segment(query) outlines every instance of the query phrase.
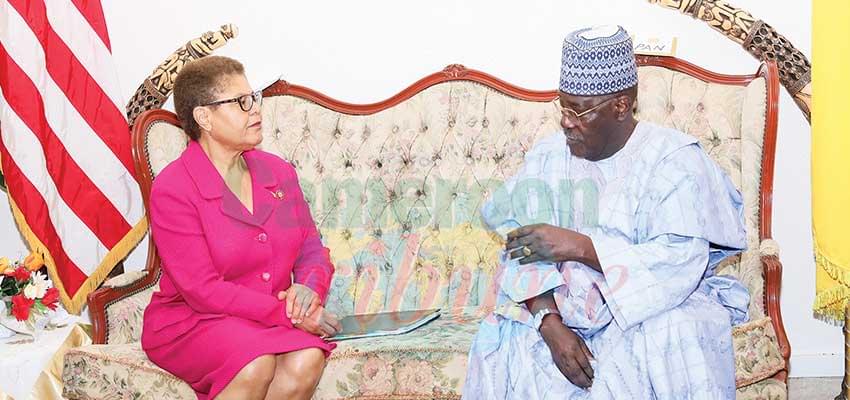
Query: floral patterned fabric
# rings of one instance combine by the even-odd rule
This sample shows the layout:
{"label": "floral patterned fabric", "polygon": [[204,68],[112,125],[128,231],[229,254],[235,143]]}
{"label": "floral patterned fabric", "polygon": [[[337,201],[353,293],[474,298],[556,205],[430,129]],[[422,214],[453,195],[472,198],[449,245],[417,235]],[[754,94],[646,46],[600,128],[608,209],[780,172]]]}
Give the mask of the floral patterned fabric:
{"label": "floral patterned fabric", "polygon": [[[440,318],[409,334],[338,342],[338,347],[332,354],[314,398],[319,399],[457,399],[462,392],[467,362],[467,354],[480,320],[488,311],[475,306],[444,312]],[[119,345],[97,345],[71,350],[66,358],[63,376],[67,398],[75,399],[128,398],[155,399],[194,399],[194,393],[188,385],[159,368],[147,359],[138,342]],[[784,394],[776,384],[763,385],[764,379],[782,368],[784,361],[776,348],[770,320],[766,318],[737,327],[733,332],[738,372],[738,398],[757,399],[779,399],[779,393]]]}
{"label": "floral patterned fabric", "polygon": [[[490,191],[517,171],[527,150],[542,136],[560,129],[558,111],[554,103],[521,101],[474,82],[455,81],[433,85],[394,107],[372,115],[359,116],[337,113],[301,98],[286,95],[269,98],[263,103],[264,139],[261,148],[289,160],[296,167],[306,197],[326,245],[337,268],[328,299],[328,308],[340,314],[441,307],[489,310],[495,301],[494,273],[501,243],[482,228],[477,210]],[[661,67],[639,67],[638,118],[679,129],[698,137],[705,150],[717,161],[744,195],[749,251],[725,262],[719,272],[736,276],[751,290],[750,316],[755,320],[764,317],[761,254],[758,236],[761,160],[766,108],[765,81],[760,78],[743,87],[708,83]],[[411,335],[340,343],[319,388],[318,398],[341,398],[360,395],[375,398],[455,397],[460,393],[469,343],[478,323],[443,324],[442,319]],[[70,376],[69,392],[84,398],[102,398],[98,391],[137,390],[144,395],[166,385],[141,354],[125,363],[100,360],[108,355],[99,346],[75,352],[77,365],[87,365],[80,377]],[[755,382],[776,366],[776,339],[768,323],[735,339],[739,382]],[[150,289],[108,307],[109,343],[129,343],[137,348],[143,309],[150,296]],[[150,127],[146,150],[155,175],[184,150],[187,140],[180,129],[161,122]],[[451,338],[421,339],[419,335],[457,335]],[[126,380],[94,383],[103,375]],[[775,386],[764,386],[762,392],[775,390]],[[126,373],[135,367],[133,378]],[[440,333],[427,330],[442,327]]]}
{"label": "floral patterned fabric", "polygon": [[65,357],[62,377],[64,385],[64,397],[71,399],[147,399],[151,400],[196,399],[195,393],[188,384],[159,368],[147,358],[138,341],[134,343],[113,345],[91,345],[69,350]]}
{"label": "floral patterned fabric", "polygon": [[736,368],[736,386],[740,388],[774,375],[785,367],[785,361],[781,354],[775,332],[770,317],[761,319],[737,326],[733,330],[733,340]]}
{"label": "floral patterned fabric", "polygon": [[776,379],[766,379],[756,383],[736,390],[736,400],[786,400],[788,397],[787,387],[785,383]]}
{"label": "floral patterned fabric", "polygon": [[347,341],[341,341],[331,357],[314,398],[321,399],[356,398],[374,396],[381,398],[428,399],[435,398],[459,398],[464,380],[469,349],[480,320],[487,311],[473,307],[443,313],[440,318],[409,334]]}
{"label": "floral patterned fabric", "polygon": [[106,306],[106,313],[108,330],[107,331],[107,343],[112,344],[120,344],[138,342],[141,336],[143,315],[145,308],[150,301],[152,294],[160,288],[158,282],[153,286]]}

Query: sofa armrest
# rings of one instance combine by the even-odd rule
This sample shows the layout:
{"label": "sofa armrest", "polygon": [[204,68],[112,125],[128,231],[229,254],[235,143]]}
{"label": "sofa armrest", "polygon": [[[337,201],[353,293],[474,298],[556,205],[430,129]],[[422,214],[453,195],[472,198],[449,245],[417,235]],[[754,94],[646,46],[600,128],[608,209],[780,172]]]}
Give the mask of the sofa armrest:
{"label": "sofa armrest", "polygon": [[143,271],[132,271],[123,273],[112,277],[106,280],[102,285],[102,287],[109,288],[118,288],[128,286],[145,277],[148,273],[148,271],[141,270]]}
{"label": "sofa armrest", "polygon": [[[89,294],[88,299],[88,305],[90,317],[92,324],[92,339],[94,344],[105,344],[110,343],[109,336],[110,331],[108,309],[113,305],[140,293],[152,288],[158,283],[160,273],[158,269],[155,271],[145,270],[141,275],[141,279],[134,280],[130,278],[139,276],[141,274],[134,272],[120,275],[114,278],[111,284],[124,284],[120,286],[104,286]],[[135,304],[132,308],[139,308]],[[135,310],[140,313],[143,310]]]}
{"label": "sofa armrest", "polygon": [[778,342],[781,353],[786,362],[786,369],[778,373],[775,378],[783,381],[787,381],[787,366],[789,362],[791,351],[790,344],[785,331],[781,314],[780,302],[780,298],[782,275],[782,265],[777,254],[773,254],[765,255],[764,252],[761,258],[763,266],[765,287],[764,292],[764,302],[767,315],[771,318]]}

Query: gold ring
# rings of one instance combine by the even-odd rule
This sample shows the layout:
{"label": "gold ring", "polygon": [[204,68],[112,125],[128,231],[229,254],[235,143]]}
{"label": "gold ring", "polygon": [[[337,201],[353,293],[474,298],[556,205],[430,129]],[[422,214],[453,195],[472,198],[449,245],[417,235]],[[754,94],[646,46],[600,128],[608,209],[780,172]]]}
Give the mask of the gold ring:
{"label": "gold ring", "polygon": [[527,246],[523,246],[522,249],[522,254],[527,257],[532,255],[532,250]]}

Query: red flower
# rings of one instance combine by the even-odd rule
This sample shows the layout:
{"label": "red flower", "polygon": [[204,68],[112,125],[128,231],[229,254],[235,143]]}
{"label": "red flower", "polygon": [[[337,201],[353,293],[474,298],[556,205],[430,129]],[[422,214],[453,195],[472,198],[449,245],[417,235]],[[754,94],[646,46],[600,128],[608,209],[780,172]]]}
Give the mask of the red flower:
{"label": "red flower", "polygon": [[18,266],[20,267],[16,268],[12,276],[19,282],[23,282],[28,280],[30,278],[31,272],[28,270],[23,266]]}
{"label": "red flower", "polygon": [[36,301],[32,299],[27,299],[23,294],[19,294],[12,297],[12,313],[18,321],[24,321],[28,319],[30,314],[30,311]]}
{"label": "red flower", "polygon": [[41,300],[42,304],[51,310],[55,310],[57,306],[56,302],[58,301],[59,295],[58,289],[54,288],[49,288]]}

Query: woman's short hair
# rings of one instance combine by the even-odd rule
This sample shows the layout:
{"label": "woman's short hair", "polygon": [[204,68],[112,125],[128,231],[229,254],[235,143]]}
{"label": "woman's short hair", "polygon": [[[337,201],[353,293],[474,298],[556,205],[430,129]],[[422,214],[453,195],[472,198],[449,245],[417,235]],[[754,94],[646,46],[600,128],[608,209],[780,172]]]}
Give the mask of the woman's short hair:
{"label": "woman's short hair", "polygon": [[209,56],[188,62],[179,73],[174,83],[173,93],[175,110],[185,133],[193,140],[198,140],[201,133],[200,128],[193,116],[193,110],[197,107],[218,100],[216,96],[220,94],[224,79],[230,76],[244,74],[244,67],[239,61],[223,56]]}

